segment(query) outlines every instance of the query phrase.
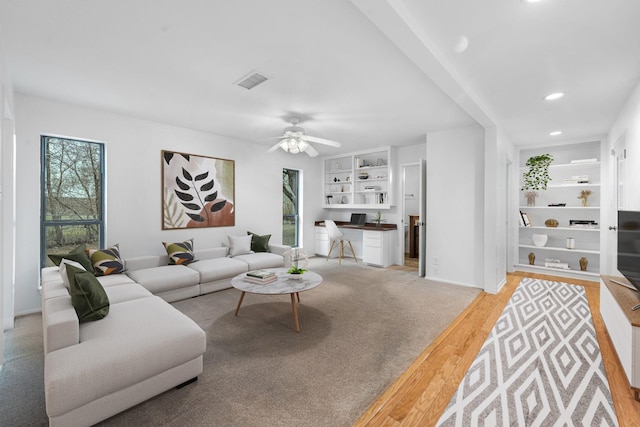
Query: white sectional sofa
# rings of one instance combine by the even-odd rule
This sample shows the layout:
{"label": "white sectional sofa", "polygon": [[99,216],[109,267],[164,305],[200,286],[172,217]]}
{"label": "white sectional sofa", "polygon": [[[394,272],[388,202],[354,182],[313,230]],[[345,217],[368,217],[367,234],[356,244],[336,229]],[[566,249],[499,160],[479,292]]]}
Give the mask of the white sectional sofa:
{"label": "white sectional sofa", "polygon": [[193,381],[202,371],[202,360],[206,347],[206,334],[198,325],[168,303],[231,287],[230,279],[236,275],[253,269],[282,267],[284,263],[283,255],[288,246],[269,244],[270,252],[253,253],[228,257],[228,248],[223,247],[194,251],[197,261],[188,265],[168,265],[168,256],[164,255],[125,259],[126,273],[97,277],[109,299],[109,314],[101,320],[80,323],[72,303],[69,291],[64,284],[58,267],[42,268],[42,309],[45,363],[45,389],[46,409],[51,426],[79,426],[92,425],[172,388]]}

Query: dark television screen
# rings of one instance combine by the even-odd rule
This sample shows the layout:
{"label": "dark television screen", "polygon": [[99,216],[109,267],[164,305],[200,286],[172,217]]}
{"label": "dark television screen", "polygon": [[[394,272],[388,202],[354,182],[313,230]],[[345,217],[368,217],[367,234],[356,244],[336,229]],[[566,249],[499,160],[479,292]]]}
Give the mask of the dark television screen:
{"label": "dark television screen", "polygon": [[618,213],[618,247],[617,262],[620,273],[640,291],[640,212],[636,211],[626,211],[620,210]]}

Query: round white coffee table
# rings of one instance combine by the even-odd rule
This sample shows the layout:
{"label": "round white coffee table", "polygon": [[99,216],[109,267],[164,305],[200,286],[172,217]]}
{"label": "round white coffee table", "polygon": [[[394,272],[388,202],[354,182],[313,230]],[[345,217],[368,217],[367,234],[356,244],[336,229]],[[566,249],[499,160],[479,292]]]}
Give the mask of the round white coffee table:
{"label": "round white coffee table", "polygon": [[242,291],[235,313],[236,317],[237,316],[244,297],[247,292],[256,294],[269,295],[279,295],[290,294],[292,306],[295,328],[296,332],[300,331],[297,309],[296,297],[298,303],[300,300],[299,293],[314,288],[320,284],[323,279],[319,274],[308,271],[304,273],[300,279],[296,278],[291,278],[287,273],[287,269],[281,268],[279,269],[266,269],[266,271],[272,271],[276,273],[278,279],[273,282],[266,284],[261,284],[255,283],[245,280],[246,273],[239,274],[231,280],[232,287]]}

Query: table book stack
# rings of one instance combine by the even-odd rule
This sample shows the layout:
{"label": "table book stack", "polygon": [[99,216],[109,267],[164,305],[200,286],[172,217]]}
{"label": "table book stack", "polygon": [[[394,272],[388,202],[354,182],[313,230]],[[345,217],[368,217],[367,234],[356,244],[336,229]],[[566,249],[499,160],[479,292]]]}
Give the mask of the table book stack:
{"label": "table book stack", "polygon": [[254,270],[246,273],[245,280],[252,283],[263,284],[267,284],[276,281],[277,277],[276,273],[268,271],[262,270]]}

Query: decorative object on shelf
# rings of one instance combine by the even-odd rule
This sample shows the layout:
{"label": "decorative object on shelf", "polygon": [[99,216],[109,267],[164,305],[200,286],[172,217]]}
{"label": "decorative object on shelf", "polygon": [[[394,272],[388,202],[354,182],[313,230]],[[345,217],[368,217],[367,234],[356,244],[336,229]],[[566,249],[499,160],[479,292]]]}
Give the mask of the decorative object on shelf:
{"label": "decorative object on shelf", "polygon": [[581,190],[581,191],[578,197],[576,198],[581,199],[582,203],[582,206],[585,207],[587,206],[589,196],[593,193],[592,192],[591,190]]}
{"label": "decorative object on shelf", "polygon": [[336,177],[334,177],[333,181],[336,182],[338,182],[338,178]]}
{"label": "decorative object on shelf", "polygon": [[332,195],[327,195],[326,198],[326,202],[327,204],[331,204],[333,197]]}
{"label": "decorative object on shelf", "polygon": [[340,163],[338,162],[336,162],[335,165],[335,170],[338,171],[341,169]]}
{"label": "decorative object on shelf", "polygon": [[559,223],[556,219],[547,219],[545,222],[545,226],[548,227],[553,228],[558,227]]}
{"label": "decorative object on shelf", "polygon": [[587,258],[583,257],[579,259],[579,262],[581,271],[587,271],[588,262]]}
{"label": "decorative object on shelf", "polygon": [[532,252],[530,252],[528,256],[530,265],[534,265],[535,261],[535,254]]}
{"label": "decorative object on shelf", "polygon": [[348,200],[347,196],[342,196],[342,198],[341,203],[344,204],[348,204]]}
{"label": "decorative object on shelf", "polygon": [[538,196],[538,193],[534,191],[528,191],[526,194],[527,202],[527,206],[533,207],[534,205],[535,207],[535,200]]}
{"label": "decorative object on shelf", "polygon": [[555,204],[548,204],[548,207],[566,207],[566,203],[557,203]]}
{"label": "decorative object on shelf", "polygon": [[597,221],[593,220],[579,220],[569,219],[570,228],[594,228],[598,225]]}
{"label": "decorative object on shelf", "polygon": [[384,159],[382,158],[378,158],[376,164],[376,166],[383,166],[384,164]]}
{"label": "decorative object on shelf", "polygon": [[380,210],[379,212],[378,210],[376,215],[377,216],[372,219],[372,222],[376,223],[376,227],[379,228],[381,227],[381,223],[387,221],[384,219],[382,219]]}
{"label": "decorative object on shelf", "polygon": [[574,249],[575,247],[575,239],[573,238],[567,238],[566,241],[566,248],[569,249]]}
{"label": "decorative object on shelf", "polygon": [[537,191],[547,189],[547,184],[551,179],[548,172],[548,166],[552,163],[553,159],[552,155],[548,154],[541,154],[543,155],[533,156],[527,160],[526,164],[529,168],[529,170],[523,174],[523,184],[521,188],[522,191],[527,191],[526,195],[528,206],[535,206],[535,199],[538,195]]}
{"label": "decorative object on shelf", "polygon": [[359,172],[358,177],[358,178],[362,180],[367,179],[369,178],[368,173],[363,171],[364,172]]}
{"label": "decorative object on shelf", "polygon": [[568,263],[563,262],[559,259],[555,259],[547,258],[545,261],[544,266],[548,268],[553,268],[566,270],[570,270]]}
{"label": "decorative object on shelf", "polygon": [[548,239],[548,235],[544,234],[533,234],[532,237],[533,242],[535,246],[537,246],[542,247],[546,245]]}

